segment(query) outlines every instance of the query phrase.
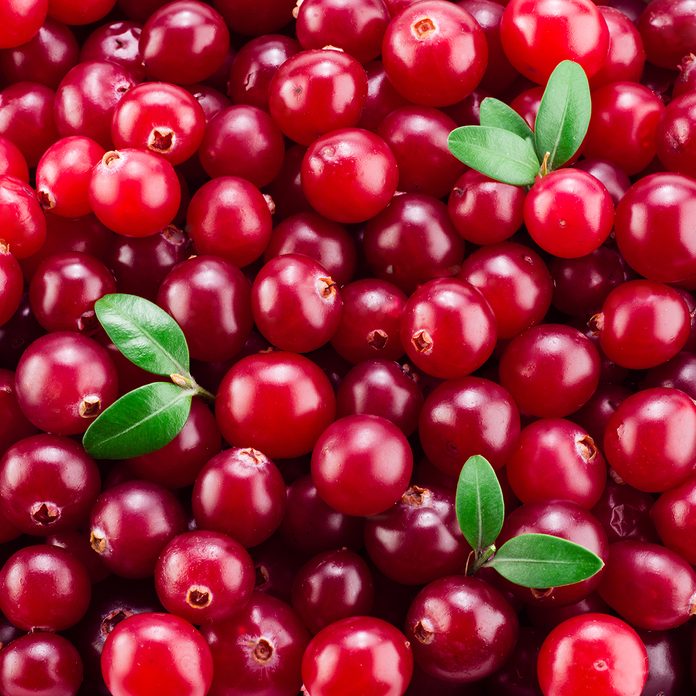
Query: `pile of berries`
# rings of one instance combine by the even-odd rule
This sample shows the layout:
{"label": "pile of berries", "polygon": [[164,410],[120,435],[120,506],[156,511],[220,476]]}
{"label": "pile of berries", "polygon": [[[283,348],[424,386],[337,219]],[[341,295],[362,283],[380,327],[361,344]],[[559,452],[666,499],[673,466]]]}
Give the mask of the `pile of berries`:
{"label": "pile of berries", "polygon": [[[696,691],[696,640],[688,619],[696,612],[696,44],[695,0],[509,0],[174,0],[4,0],[0,9],[0,696],[598,696],[686,696]],[[116,399],[153,381],[150,374],[125,359],[101,324],[94,302],[117,293],[154,301],[180,325],[191,355],[190,374],[159,377],[171,389],[196,386],[176,435],[168,444],[130,458],[94,458],[81,438]],[[549,150],[532,185],[504,183],[465,166],[447,148],[455,128],[478,124],[482,101],[495,96],[534,128],[545,85],[562,60],[579,64],[591,86],[591,119],[578,153],[548,171]],[[508,513],[498,541],[529,533],[559,536],[591,550],[605,565],[588,580],[551,588],[522,588],[476,562],[458,524],[455,493],[461,468],[473,455],[485,456],[497,473]],[[135,431],[170,406],[154,404]]]}

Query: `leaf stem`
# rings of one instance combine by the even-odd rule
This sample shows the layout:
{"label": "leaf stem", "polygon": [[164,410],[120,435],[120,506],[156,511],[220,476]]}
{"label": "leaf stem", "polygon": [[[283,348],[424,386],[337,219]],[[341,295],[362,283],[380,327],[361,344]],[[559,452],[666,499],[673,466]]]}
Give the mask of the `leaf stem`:
{"label": "leaf stem", "polygon": [[170,378],[173,383],[181,388],[194,391],[196,395],[211,401],[215,401],[215,395],[199,385],[191,375],[189,372],[182,374],[177,373],[171,374]]}
{"label": "leaf stem", "polygon": [[475,552],[475,558],[470,574],[473,575],[485,565],[494,555],[496,551],[496,546],[492,544],[488,547]]}

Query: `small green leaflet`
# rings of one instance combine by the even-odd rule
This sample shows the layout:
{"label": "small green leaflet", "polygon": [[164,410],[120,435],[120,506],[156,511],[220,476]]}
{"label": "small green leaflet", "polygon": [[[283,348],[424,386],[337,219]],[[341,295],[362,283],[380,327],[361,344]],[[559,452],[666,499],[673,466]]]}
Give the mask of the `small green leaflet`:
{"label": "small green leaflet", "polygon": [[500,128],[506,130],[526,139],[533,139],[533,132],[525,120],[513,109],[502,101],[491,97],[487,97],[481,102],[480,109],[480,126]]}
{"label": "small green leaflet", "polygon": [[561,538],[544,534],[524,534],[510,539],[498,549],[495,555],[486,565],[492,567],[507,580],[524,587],[542,589],[572,584],[588,579],[600,571],[604,564],[600,558],[584,547]]}
{"label": "small green leaflet", "polygon": [[529,186],[533,184],[538,173],[540,165],[531,141],[501,128],[482,126],[465,126],[456,129],[449,134],[448,145],[450,152],[461,161],[472,168],[497,181],[514,185]]}
{"label": "small green leaflet", "polygon": [[85,450],[96,459],[124,459],[149,453],[161,448],[173,440],[183,427],[188,417],[195,390],[184,389],[168,382],[159,382],[140,387],[124,395],[97,417],[84,434],[83,443]]}
{"label": "small green leaflet", "polygon": [[502,527],[504,519],[504,502],[501,488],[494,470],[488,461],[483,456],[477,455],[469,458],[462,468],[458,482],[455,501],[456,513],[460,528],[467,541],[474,551],[482,551],[494,543]]}
{"label": "small green leaflet", "polygon": [[538,159],[543,162],[546,152],[550,153],[547,165],[548,171],[557,169],[573,157],[582,143],[589,125],[591,113],[591,98],[589,84],[583,68],[575,62],[566,60],[557,65],[550,77],[543,95],[535,123],[534,140]]}
{"label": "small green leaflet", "polygon": [[138,296],[126,294],[108,294],[99,299],[95,304],[96,315],[109,337],[124,356],[139,367],[154,374],[170,376],[176,373],[187,377],[189,369],[189,351],[183,332],[174,319],[166,312],[155,304]]}

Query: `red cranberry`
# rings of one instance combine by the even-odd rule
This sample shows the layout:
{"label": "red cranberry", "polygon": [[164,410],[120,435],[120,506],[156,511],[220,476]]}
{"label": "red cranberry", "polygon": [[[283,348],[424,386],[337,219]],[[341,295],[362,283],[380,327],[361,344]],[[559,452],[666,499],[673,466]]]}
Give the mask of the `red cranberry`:
{"label": "red cranberry", "polygon": [[640,541],[657,541],[657,535],[649,514],[655,502],[653,496],[625,484],[618,484],[609,479],[603,494],[598,502],[592,510],[593,515],[599,520],[606,532],[610,542],[632,539]]}
{"label": "red cranberry", "polygon": [[80,62],[101,61],[111,62],[121,66],[130,72],[136,79],[141,80],[144,76],[144,68],[139,47],[142,25],[133,21],[116,21],[99,26],[85,39],[80,52]]}
{"label": "red cranberry", "polygon": [[599,159],[583,159],[573,166],[578,169],[588,172],[602,183],[609,193],[615,205],[621,200],[631,185],[631,182],[627,175],[617,165],[607,161]]}
{"label": "red cranberry", "polygon": [[8,138],[0,136],[0,175],[8,175],[20,180],[25,183],[29,183],[29,175],[27,163],[20,149]]}
{"label": "red cranberry", "polygon": [[109,690],[115,696],[146,696],[158,691],[176,696],[205,696],[209,691],[213,677],[213,663],[210,649],[199,632],[185,620],[176,616],[158,613],[144,613],[130,616],[119,623],[107,637],[101,657],[102,674]]}
{"label": "red cranberry", "polygon": [[224,17],[228,25],[234,27],[235,31],[247,36],[256,36],[277,31],[292,21],[296,0],[213,0],[213,3]]}
{"label": "red cranberry", "polygon": [[675,69],[684,56],[694,52],[696,48],[691,25],[692,13],[692,7],[688,0],[654,0],[641,14],[638,25],[645,47],[648,60],[655,65],[666,68]]}
{"label": "red cranberry", "polygon": [[661,692],[666,696],[676,696],[681,693],[687,693],[690,688],[688,659],[683,644],[683,635],[678,631],[657,632],[653,631],[639,631],[638,633],[647,650],[649,667],[647,680],[643,692],[648,694]]}
{"label": "red cranberry", "polygon": [[696,87],[696,56],[689,54],[681,61],[679,68],[679,76],[676,78],[673,89],[672,96],[674,98],[690,92]]}
{"label": "red cranberry", "polygon": [[94,553],[90,545],[88,536],[81,531],[64,531],[49,535],[45,539],[45,543],[65,550],[82,563],[87,571],[92,583],[100,583],[111,575],[110,571],[103,564],[100,557]]}
{"label": "red cranberry", "polygon": [[675,551],[690,563],[694,564],[696,560],[696,546],[693,532],[696,526],[696,480],[693,476],[680,485],[662,494],[649,512],[660,537],[665,546]]}
{"label": "red cranberry", "polygon": [[207,85],[190,85],[185,87],[194,97],[203,110],[206,120],[207,124],[219,113],[231,105],[230,101],[223,93],[216,89]]}
{"label": "red cranberry", "polygon": [[13,316],[18,309],[22,300],[24,285],[24,280],[21,267],[14,255],[10,253],[9,246],[4,242],[0,242],[0,325],[7,323]]}
{"label": "red cranberry", "polygon": [[4,5],[0,11],[0,48],[12,48],[24,44],[36,35],[46,18],[48,7],[48,0],[21,0]]}
{"label": "red cranberry", "polygon": [[303,554],[299,554],[278,535],[274,535],[269,540],[250,550],[255,565],[256,577],[256,588],[260,593],[278,598],[287,603],[291,602],[291,590],[294,579],[307,556]]}
{"label": "red cranberry", "polygon": [[0,243],[3,247],[4,253],[11,252],[16,259],[24,259],[39,251],[46,238],[46,221],[34,191],[22,181],[11,176],[5,175],[0,177]]}
{"label": "red cranberry", "polygon": [[13,372],[0,368],[0,412],[4,415],[0,421],[0,456],[4,455],[5,451],[16,442],[35,433],[35,429],[21,412],[16,395],[15,382],[15,376]]}
{"label": "red cranberry", "polygon": [[91,24],[101,19],[111,11],[115,4],[116,0],[93,0],[87,5],[75,0],[49,0],[49,14],[52,18],[70,25],[82,25]]}
{"label": "red cranberry", "polygon": [[696,131],[696,95],[692,92],[674,99],[667,107],[658,126],[657,139],[657,146],[658,156],[663,165],[670,171],[693,177],[696,176],[696,168],[693,164],[694,155],[692,142]]}
{"label": "red cranberry", "polygon": [[407,101],[394,88],[387,76],[383,64],[379,59],[364,65],[368,80],[368,89],[367,98],[358,124],[362,129],[375,130],[389,113],[394,110],[407,105]]}

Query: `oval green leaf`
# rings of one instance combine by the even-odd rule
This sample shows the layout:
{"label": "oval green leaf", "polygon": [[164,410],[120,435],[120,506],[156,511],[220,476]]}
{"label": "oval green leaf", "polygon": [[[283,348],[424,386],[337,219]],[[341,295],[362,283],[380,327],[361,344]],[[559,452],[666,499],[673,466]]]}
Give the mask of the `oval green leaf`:
{"label": "oval green leaf", "polygon": [[500,128],[506,130],[526,139],[533,139],[533,133],[526,121],[513,109],[503,102],[495,98],[487,97],[481,102],[480,109],[480,126]]}
{"label": "oval green leaf", "polygon": [[154,374],[169,376],[173,374],[189,375],[189,355],[187,343],[182,330],[171,316],[157,305],[141,297],[127,294],[108,294],[99,299],[95,304],[95,312],[101,324],[114,344],[125,357],[139,367]]}
{"label": "oval green leaf", "polygon": [[456,513],[460,528],[469,545],[476,551],[482,551],[494,543],[502,527],[504,519],[504,502],[501,488],[495,472],[489,462],[483,456],[477,455],[469,458],[462,468],[457,485],[455,504]]}
{"label": "oval green leaf", "polygon": [[588,79],[582,67],[573,61],[566,60],[558,64],[549,79],[543,95],[535,122],[534,139],[536,151],[541,162],[548,152],[547,171],[559,168],[575,155],[583,141],[589,125],[591,113],[591,99]]}
{"label": "oval green leaf", "polygon": [[533,185],[540,166],[531,141],[501,128],[482,126],[465,126],[456,129],[449,134],[448,147],[452,154],[468,166],[497,181],[514,185],[524,186]]}
{"label": "oval green leaf", "polygon": [[83,438],[83,446],[90,455],[97,459],[123,459],[143,455],[161,448],[173,440],[183,427],[188,417],[194,392],[166,382],[159,382],[140,387],[126,394],[110,406],[90,425]]}
{"label": "oval green leaf", "polygon": [[508,580],[524,587],[539,589],[545,589],[573,584],[588,579],[600,571],[604,564],[602,560],[591,551],[582,546],[558,537],[544,534],[523,534],[507,541],[487,564]]}

